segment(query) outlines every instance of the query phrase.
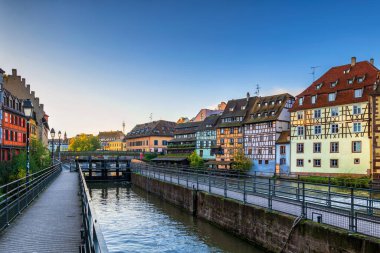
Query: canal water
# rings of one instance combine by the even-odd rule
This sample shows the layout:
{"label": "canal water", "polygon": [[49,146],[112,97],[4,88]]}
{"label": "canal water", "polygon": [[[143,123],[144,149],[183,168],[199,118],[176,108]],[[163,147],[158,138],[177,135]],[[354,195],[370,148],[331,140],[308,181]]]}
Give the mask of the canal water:
{"label": "canal water", "polygon": [[217,252],[262,253],[264,252],[253,245],[200,219],[195,218],[187,212],[178,208],[154,195],[148,193],[138,188],[120,183],[92,183],[88,185],[92,199],[102,230],[104,237],[110,252],[189,252],[193,253],[204,252]]}

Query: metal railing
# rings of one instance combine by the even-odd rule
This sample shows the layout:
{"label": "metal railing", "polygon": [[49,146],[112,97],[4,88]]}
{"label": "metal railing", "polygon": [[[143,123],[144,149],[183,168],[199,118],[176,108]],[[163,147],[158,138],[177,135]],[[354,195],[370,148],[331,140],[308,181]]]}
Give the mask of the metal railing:
{"label": "metal railing", "polygon": [[93,206],[91,202],[92,202],[83,173],[80,164],[78,168],[79,173],[80,185],[80,189],[82,208],[83,229],[82,233],[83,245],[81,248],[81,252],[90,253],[108,253],[108,249],[105,241]]}
{"label": "metal railing", "polygon": [[4,230],[23,210],[29,206],[29,205],[49,184],[61,172],[61,165],[62,164],[58,163],[45,169],[32,174],[27,177],[22,178],[1,186],[0,187],[0,231]]}
{"label": "metal railing", "polygon": [[313,183],[309,183],[292,179],[282,179],[254,176],[245,176],[227,173],[220,173],[201,170],[195,170],[188,167],[177,167],[168,168],[164,166],[142,163],[138,163],[132,162],[132,172],[163,181],[219,195],[241,201],[245,204],[251,204],[293,215],[298,216],[302,215],[303,218],[345,229],[353,233],[358,233],[380,238],[380,191],[369,189],[363,189]]}

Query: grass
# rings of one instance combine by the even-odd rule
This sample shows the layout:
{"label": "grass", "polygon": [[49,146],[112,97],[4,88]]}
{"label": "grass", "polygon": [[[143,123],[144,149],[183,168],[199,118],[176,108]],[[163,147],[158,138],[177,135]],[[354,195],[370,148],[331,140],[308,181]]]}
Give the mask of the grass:
{"label": "grass", "polygon": [[[349,187],[362,188],[370,188],[371,184],[371,179],[368,177],[363,177],[357,178],[351,177],[345,176],[347,177],[330,177],[330,183],[333,185]],[[329,182],[329,177],[311,176],[301,176],[298,178],[302,181],[306,182],[324,184],[328,184]]]}

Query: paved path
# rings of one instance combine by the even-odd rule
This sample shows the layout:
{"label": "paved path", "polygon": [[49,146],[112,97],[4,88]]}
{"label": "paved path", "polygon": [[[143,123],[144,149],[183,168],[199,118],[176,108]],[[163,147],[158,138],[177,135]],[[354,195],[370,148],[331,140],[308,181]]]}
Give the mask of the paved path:
{"label": "paved path", "polygon": [[81,219],[80,201],[78,193],[79,189],[78,174],[69,172],[65,167],[62,172],[40,196],[0,235],[0,252],[13,253],[34,252],[38,253],[47,252],[79,252]]}

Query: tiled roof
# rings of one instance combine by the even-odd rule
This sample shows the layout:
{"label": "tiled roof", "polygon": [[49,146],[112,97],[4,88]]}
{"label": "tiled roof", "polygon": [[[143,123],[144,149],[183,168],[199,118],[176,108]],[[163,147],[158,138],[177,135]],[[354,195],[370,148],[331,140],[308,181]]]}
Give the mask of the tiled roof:
{"label": "tiled roof", "polygon": [[[373,86],[379,79],[379,70],[374,65],[367,61],[362,61],[354,64],[353,66],[350,64],[334,67],[327,71],[327,72],[314,82],[305,90],[297,96],[297,99],[291,111],[295,111],[300,110],[330,106],[354,103],[368,101],[368,96],[373,90]],[[356,89],[363,89],[363,95],[359,98],[354,98],[354,93]],[[336,93],[336,100],[329,103],[328,98],[329,93]],[[313,95],[316,95],[316,101],[313,105],[311,101]],[[300,98],[303,98],[303,103],[301,106],[299,103]],[[358,81],[363,78],[362,82]]]}
{"label": "tiled roof", "polygon": [[[217,125],[218,128],[223,127],[227,127],[238,126],[242,125],[247,116],[249,111],[254,104],[257,99],[257,97],[249,97],[249,96],[246,98],[230,100],[229,100],[224,111],[220,117],[220,119]],[[227,122],[223,122],[223,119],[228,118],[233,118],[235,117],[243,117],[243,121]]]}
{"label": "tiled roof", "polygon": [[174,135],[174,129],[177,123],[163,120],[158,120],[160,121],[155,121],[143,124],[139,124],[134,127],[126,136],[126,139],[130,139],[135,138],[150,136],[164,136],[173,137]]}
{"label": "tiled roof", "polygon": [[123,135],[122,131],[109,131],[105,132],[99,132],[98,137],[99,139],[103,139],[118,138],[124,138],[124,133]]}
{"label": "tiled roof", "polygon": [[290,143],[290,131],[285,131],[281,132],[281,133],[278,140],[275,142],[278,144],[286,144]]}
{"label": "tiled roof", "polygon": [[175,128],[174,133],[175,135],[180,134],[189,134],[196,133],[198,129],[202,122],[187,122],[185,123],[177,124]]}
{"label": "tiled roof", "polygon": [[255,104],[250,108],[249,115],[244,123],[256,123],[270,121],[278,119],[280,115],[288,100],[294,100],[294,97],[287,93],[280,94],[271,96],[262,97],[258,97]]}
{"label": "tiled roof", "polygon": [[213,115],[209,116],[205,119],[204,120],[200,126],[199,125],[198,131],[215,130],[215,128],[217,124],[220,117],[220,115]]}

